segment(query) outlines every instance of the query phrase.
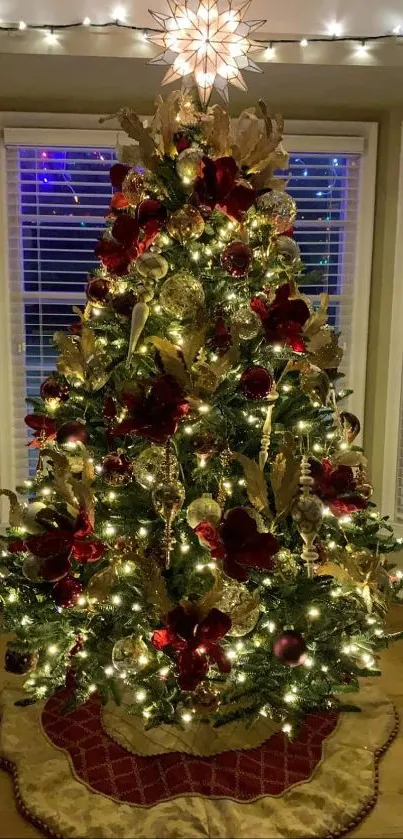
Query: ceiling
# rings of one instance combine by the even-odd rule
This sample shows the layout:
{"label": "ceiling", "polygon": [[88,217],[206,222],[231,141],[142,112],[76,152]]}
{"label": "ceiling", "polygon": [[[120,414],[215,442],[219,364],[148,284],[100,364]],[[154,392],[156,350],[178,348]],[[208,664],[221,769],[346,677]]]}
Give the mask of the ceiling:
{"label": "ceiling", "polygon": [[[146,63],[158,50],[132,31],[111,29],[94,31],[82,28],[62,33],[54,46],[47,44],[42,30],[0,34],[0,110],[82,111],[100,113],[113,110],[123,103],[134,104],[143,114],[150,111],[164,71]],[[281,108],[285,114],[303,117],[306,110],[319,109],[328,114],[334,110],[357,111],[403,107],[403,38],[371,46],[365,56],[358,56],[356,45],[343,43],[309,44],[305,50],[298,45],[275,46],[275,59],[268,61],[262,52],[256,56],[263,74],[244,74],[250,90],[247,94],[231,89],[231,106],[234,112],[263,96],[272,107]],[[268,19],[257,37],[306,36],[325,35],[329,22],[338,21],[346,34],[365,35],[388,33],[398,24],[403,25],[403,1],[394,0],[291,0],[281,4],[277,0],[253,0],[248,17]],[[55,24],[82,20],[87,14],[94,23],[109,20],[116,0],[42,0],[2,0],[0,21]],[[120,0],[119,4],[126,7],[128,23],[142,27],[154,25],[147,9],[149,4],[156,11],[167,11],[166,0]]]}

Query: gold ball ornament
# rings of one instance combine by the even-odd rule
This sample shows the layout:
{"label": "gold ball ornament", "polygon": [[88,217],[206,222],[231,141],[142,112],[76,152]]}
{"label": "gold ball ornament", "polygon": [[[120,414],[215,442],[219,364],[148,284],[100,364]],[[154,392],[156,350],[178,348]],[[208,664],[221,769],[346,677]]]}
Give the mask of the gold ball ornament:
{"label": "gold ball ornament", "polygon": [[204,494],[199,498],[195,499],[188,507],[186,515],[187,521],[190,527],[194,530],[202,521],[208,521],[213,527],[217,527],[222,517],[222,511],[220,505],[213,498],[210,494]]}
{"label": "gold ball ornament", "polygon": [[118,640],[115,644],[112,651],[112,661],[113,665],[118,672],[130,674],[137,673],[146,667],[148,663],[148,649],[146,644],[141,638],[137,638],[133,635]]}
{"label": "gold ball ornament", "polygon": [[[166,472],[166,456],[164,448],[154,445],[145,449],[133,462],[133,474],[137,482],[144,489],[150,490],[158,483],[162,482]],[[179,469],[177,461],[171,454],[170,463],[171,475],[176,480],[179,474]]]}
{"label": "gold ball ornament", "polygon": [[300,259],[300,249],[296,241],[292,237],[282,235],[277,238],[275,245],[277,253],[282,256],[285,261],[291,263],[295,261]]}
{"label": "gold ball ornament", "polygon": [[182,508],[185,496],[185,489],[179,480],[171,480],[162,482],[155,487],[152,493],[152,498],[155,510],[165,521],[171,520],[176,517]]}
{"label": "gold ball ornament", "polygon": [[201,150],[193,147],[183,150],[179,155],[176,161],[176,169],[179,176],[185,184],[192,184],[199,175],[201,170],[201,165],[203,154]]}
{"label": "gold ball ornament", "polygon": [[296,218],[297,212],[296,203],[292,197],[287,193],[279,190],[273,190],[260,196],[257,201],[257,205],[260,217],[263,222],[272,226],[276,234],[282,234],[291,227]]}
{"label": "gold ball ornament", "polygon": [[204,220],[201,214],[196,208],[189,204],[185,204],[182,208],[173,213],[168,222],[167,227],[168,232],[173,238],[178,240],[182,245],[200,238],[204,231],[205,225]]}
{"label": "gold ball ornament", "polygon": [[237,637],[241,637],[251,632],[255,627],[259,618],[260,610],[260,597],[258,589],[252,592],[248,589],[246,585],[233,580],[227,579],[223,581],[223,594],[214,606],[230,616],[232,624],[228,635]]}
{"label": "gold ball ornament", "polygon": [[260,318],[252,310],[246,307],[240,307],[234,314],[232,317],[232,323],[236,330],[241,340],[249,340],[256,337],[262,330]]}
{"label": "gold ball ornament", "polygon": [[165,313],[180,320],[193,318],[204,304],[204,291],[202,286],[198,279],[188,271],[184,270],[174,274],[165,281],[160,291],[159,301]]}
{"label": "gold ball ornament", "polygon": [[146,252],[138,257],[135,264],[136,273],[146,280],[158,281],[164,278],[168,272],[169,268],[168,262],[165,257],[158,253],[154,253]]}
{"label": "gold ball ornament", "polygon": [[128,203],[132,207],[136,208],[140,202],[144,199],[144,178],[142,174],[135,170],[131,170],[126,176],[122,185],[122,192]]}
{"label": "gold ball ornament", "polygon": [[192,694],[192,703],[198,715],[205,716],[215,711],[220,703],[220,697],[219,692],[210,685],[200,684]]}
{"label": "gold ball ornament", "polygon": [[324,511],[324,505],[318,496],[314,495],[301,495],[294,503],[291,510],[291,513],[300,533],[304,535],[311,535],[318,532],[320,526],[323,519]]}

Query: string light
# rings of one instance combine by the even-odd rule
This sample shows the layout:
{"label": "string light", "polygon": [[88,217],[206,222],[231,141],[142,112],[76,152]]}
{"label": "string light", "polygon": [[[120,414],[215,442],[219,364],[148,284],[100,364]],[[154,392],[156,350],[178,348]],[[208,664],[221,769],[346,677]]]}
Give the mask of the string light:
{"label": "string light", "polygon": [[116,6],[113,11],[112,14],[113,20],[118,22],[120,23],[125,21],[126,17],[126,12],[123,6]]}
{"label": "string light", "polygon": [[273,60],[275,57],[275,51],[272,41],[266,49],[264,55],[267,60]]}
{"label": "string light", "polygon": [[91,21],[89,17],[87,16],[86,16],[83,21],[83,26],[88,27],[91,25]]}
{"label": "string light", "polygon": [[331,38],[339,38],[342,34],[342,24],[336,21],[333,21],[328,24],[328,33]]}
{"label": "string light", "polygon": [[[54,31],[53,27],[46,33],[45,37],[45,41],[50,45],[56,45],[58,42],[58,37],[56,33]],[[94,315],[95,313],[95,308],[94,310]],[[100,309],[99,312],[100,314]]]}
{"label": "string light", "polygon": [[21,20],[20,22],[19,20],[18,28],[20,31],[24,31],[27,27],[27,23],[26,25],[25,21]]}
{"label": "string light", "polygon": [[304,38],[300,41],[300,45],[302,48],[306,48],[308,45],[308,40],[305,38]]}

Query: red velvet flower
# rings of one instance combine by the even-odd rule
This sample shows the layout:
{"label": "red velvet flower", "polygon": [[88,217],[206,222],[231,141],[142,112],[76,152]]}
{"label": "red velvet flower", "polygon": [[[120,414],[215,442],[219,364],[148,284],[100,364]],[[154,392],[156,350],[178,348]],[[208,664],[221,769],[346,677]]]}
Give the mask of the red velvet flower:
{"label": "red velvet flower", "polygon": [[110,172],[110,180],[113,187],[119,190],[122,188],[123,182],[131,167],[128,165],[120,163],[116,163],[111,166]]}
{"label": "red velvet flower", "polygon": [[295,352],[304,352],[306,348],[302,335],[302,328],[310,316],[309,310],[303,299],[289,299],[290,289],[289,284],[284,284],[277,289],[274,300],[271,304],[267,304],[260,298],[253,298],[251,302],[251,308],[260,318],[268,343],[284,343],[292,347]]}
{"label": "red velvet flower", "polygon": [[216,663],[220,671],[226,673],[231,670],[231,664],[218,643],[231,628],[231,620],[229,616],[214,607],[203,620],[199,621],[196,613],[188,613],[181,605],[167,614],[167,625],[165,629],[155,631],[152,637],[152,644],[158,651],[170,647],[177,653],[178,679],[179,688],[186,691],[193,691],[203,679],[209,669],[211,662]]}
{"label": "red velvet flower", "polygon": [[231,345],[232,341],[231,330],[225,323],[223,317],[218,317],[215,324],[214,331],[209,341],[209,345],[216,351],[218,355],[222,355],[226,353]]}
{"label": "red velvet flower", "polygon": [[112,274],[121,275],[126,273],[130,264],[138,256],[138,247],[136,242],[128,246],[114,240],[101,239],[97,244],[94,250],[95,254],[100,260],[105,268]]}
{"label": "red velvet flower", "polygon": [[357,491],[357,487],[353,471],[350,466],[340,465],[334,467],[328,459],[324,459],[322,462],[311,460],[311,470],[314,481],[314,490],[320,498],[324,501],[335,516],[347,515],[353,512],[367,508],[367,500],[362,497]]}
{"label": "red velvet flower", "polygon": [[274,536],[270,533],[258,533],[256,522],[243,507],[231,509],[216,530],[208,521],[201,522],[195,529],[200,542],[210,549],[211,554],[214,558],[223,560],[223,568],[226,575],[241,582],[248,580],[248,568],[253,568],[261,570],[271,570],[273,566],[272,558],[279,551],[279,546]]}
{"label": "red velvet flower", "polygon": [[[21,550],[30,551],[33,555],[51,563],[52,569],[56,559],[63,562],[64,575],[68,573],[70,566],[68,561],[71,557],[77,561],[85,564],[98,561],[106,549],[103,543],[95,539],[87,539],[93,532],[93,527],[85,511],[81,511],[75,521],[64,517],[62,526],[58,528],[36,535],[31,536],[13,543],[14,550]],[[43,566],[43,577],[47,578],[46,564]]]}
{"label": "red velvet flower", "polygon": [[237,221],[242,221],[244,215],[256,200],[257,192],[243,183],[237,183],[237,179],[242,175],[234,158],[230,157],[224,157],[213,160],[207,157],[203,157],[202,164],[202,175],[196,179],[194,186],[194,195],[199,205],[211,211],[217,208],[221,210],[230,218]]}
{"label": "red velvet flower", "polygon": [[187,414],[190,408],[181,388],[172,376],[163,375],[154,380],[147,391],[141,391],[137,394],[122,394],[122,401],[129,413],[128,417],[111,428],[112,436],[123,436],[127,434],[134,434],[156,443],[163,443],[173,436],[177,429],[179,421]]}
{"label": "red velvet flower", "polygon": [[25,417],[25,422],[28,427],[34,431],[34,439],[28,443],[28,447],[39,448],[47,442],[54,439],[56,435],[56,428],[54,420],[48,416],[37,414],[30,414]]}

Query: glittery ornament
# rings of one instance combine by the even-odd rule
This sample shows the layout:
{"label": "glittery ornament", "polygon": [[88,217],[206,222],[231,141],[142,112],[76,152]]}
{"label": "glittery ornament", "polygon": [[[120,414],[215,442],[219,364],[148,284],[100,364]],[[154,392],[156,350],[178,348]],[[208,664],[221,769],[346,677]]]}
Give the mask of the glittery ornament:
{"label": "glittery ornament", "polygon": [[255,627],[259,617],[260,611],[260,598],[258,588],[251,592],[246,585],[228,578],[223,581],[223,592],[219,600],[215,603],[215,607],[230,616],[232,625],[229,635],[240,637],[250,633]]}
{"label": "glittery ornament", "polygon": [[241,340],[249,340],[256,337],[262,330],[261,321],[255,312],[246,307],[240,307],[234,313],[231,319],[231,323],[235,328],[235,330]]}
{"label": "glittery ornament", "polygon": [[276,234],[280,234],[288,230],[295,221],[297,212],[296,203],[292,197],[287,193],[279,190],[273,190],[263,194],[258,198],[257,205],[262,221],[272,226]]}
{"label": "glittery ornament", "polygon": [[67,453],[67,458],[71,472],[76,475],[83,472],[85,464],[84,459],[80,454],[71,454]]}
{"label": "glittery ornament", "polygon": [[27,532],[27,533],[32,535],[40,533],[43,531],[43,527],[37,517],[43,510],[47,509],[46,504],[40,501],[35,501],[30,503],[23,509],[22,516],[22,524]]}
{"label": "glittery ornament", "polygon": [[171,520],[176,517],[182,508],[185,495],[185,490],[182,484],[177,480],[170,480],[162,482],[155,487],[152,493],[152,498],[155,510],[165,521]]}
{"label": "glittery ornament", "polygon": [[199,175],[201,170],[201,165],[203,153],[199,148],[191,147],[183,150],[178,156],[176,163],[176,169],[179,176],[185,184],[192,184]]}
{"label": "glittery ornament", "polygon": [[299,247],[297,243],[292,237],[280,235],[276,240],[275,245],[278,255],[282,256],[285,261],[290,262],[294,262],[300,258],[300,251]]}
{"label": "glittery ornament", "polygon": [[184,206],[171,215],[167,225],[168,232],[173,238],[178,240],[182,245],[200,238],[204,231],[205,224],[202,216],[196,208],[189,204],[185,204]]}
{"label": "glittery ornament", "polygon": [[117,293],[112,297],[111,302],[112,308],[116,314],[122,317],[127,318],[131,317],[134,306],[138,299],[133,289],[129,289],[121,293]]}
{"label": "glittery ornament", "polygon": [[360,432],[361,428],[360,420],[353,414],[345,411],[340,413],[340,421],[347,438],[347,442],[351,444],[356,438]]}
{"label": "glittery ornament", "polygon": [[81,583],[73,577],[68,576],[61,580],[53,587],[52,594],[54,600],[57,606],[66,608],[74,606],[81,595],[83,591],[83,587]]}
{"label": "glittery ornament", "polygon": [[220,702],[220,692],[211,685],[199,684],[192,695],[192,703],[197,713],[201,716],[206,716],[214,712],[217,708]]}
{"label": "glittery ornament", "polygon": [[[161,483],[166,473],[166,456],[165,449],[155,445],[146,448],[133,462],[133,474],[136,480],[143,489],[151,490],[157,483]],[[179,474],[179,468],[177,460],[171,456],[170,463],[171,475],[175,480]]]}
{"label": "glittery ornament", "polygon": [[229,244],[222,253],[221,258],[221,265],[224,270],[234,278],[238,278],[245,277],[248,273],[252,263],[253,253],[250,247],[242,241],[236,240]]}
{"label": "glittery ornament", "polygon": [[25,673],[32,672],[36,667],[38,662],[39,656],[37,652],[31,652],[29,651],[23,652],[11,649],[7,649],[5,656],[4,668],[6,672],[18,675],[27,674]]}
{"label": "glittery ornament", "polygon": [[69,396],[69,388],[67,384],[51,376],[44,380],[40,389],[40,394],[43,400],[55,400],[55,402],[64,402],[68,400]]}
{"label": "glittery ornament", "polygon": [[196,528],[202,521],[208,521],[213,527],[217,527],[222,517],[222,511],[220,505],[214,500],[210,494],[204,494],[200,497],[192,501],[187,510],[186,517],[188,523],[192,529]]}
{"label": "glittery ornament", "polygon": [[202,361],[198,361],[193,365],[192,374],[194,385],[194,393],[201,397],[207,397],[213,393],[217,387],[219,382],[217,375],[210,365],[206,362]]}
{"label": "glittery ornament", "polygon": [[195,454],[199,461],[205,462],[212,457],[219,454],[224,449],[224,443],[216,438],[212,432],[200,432],[192,436],[190,442],[192,450]]}
{"label": "glittery ornament", "polygon": [[303,663],[306,651],[306,644],[302,634],[290,629],[284,631],[275,641],[273,647],[274,655],[281,661],[291,667],[297,666]]}
{"label": "glittery ornament", "polygon": [[266,368],[259,366],[254,366],[245,370],[241,376],[239,387],[247,399],[262,399],[270,393],[273,383],[273,378],[271,373]]}
{"label": "glittery ornament", "polygon": [[126,484],[130,482],[132,473],[132,465],[130,460],[123,453],[117,452],[111,452],[103,458],[102,463],[103,473],[103,477],[106,483],[112,486],[117,486]]}
{"label": "glittery ornament", "polygon": [[133,674],[142,670],[148,664],[148,649],[146,643],[140,638],[136,638],[133,634],[119,640],[115,643],[112,652],[112,662],[116,670],[121,673]]}
{"label": "glittery ornament", "polygon": [[161,289],[159,298],[161,306],[166,314],[179,319],[186,319],[193,318],[202,306],[204,302],[204,291],[202,286],[198,279],[188,271],[183,270],[174,274],[165,281]]}
{"label": "glittery ornament", "polygon": [[131,170],[126,176],[123,181],[122,188],[122,192],[128,204],[132,207],[136,208],[143,199],[144,197],[144,176],[139,172],[135,170]]}
{"label": "glittery ornament", "polygon": [[21,569],[23,576],[31,582],[37,583],[43,580],[41,572],[43,561],[42,559],[31,554],[28,554],[24,559]]}
{"label": "glittery ornament", "polygon": [[154,281],[160,280],[165,277],[169,269],[169,265],[165,257],[157,253],[146,252],[137,258],[135,265],[135,271],[142,277]]}
{"label": "glittery ornament", "polygon": [[56,436],[56,440],[59,445],[61,445],[80,442],[85,445],[88,440],[88,432],[84,422],[78,420],[65,422],[58,430]]}
{"label": "glittery ornament", "polygon": [[86,292],[87,297],[90,302],[101,308],[106,305],[110,289],[110,283],[106,279],[100,278],[95,278],[97,279],[90,280],[87,285]]}

